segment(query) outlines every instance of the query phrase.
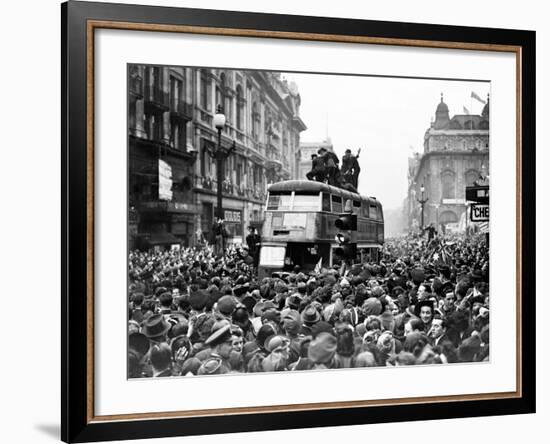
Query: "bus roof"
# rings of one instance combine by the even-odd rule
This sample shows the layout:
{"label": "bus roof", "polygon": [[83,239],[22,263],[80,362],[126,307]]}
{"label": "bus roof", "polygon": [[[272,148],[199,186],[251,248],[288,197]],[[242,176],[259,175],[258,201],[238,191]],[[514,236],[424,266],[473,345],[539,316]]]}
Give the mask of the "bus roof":
{"label": "bus roof", "polygon": [[308,180],[290,180],[286,181],[278,182],[268,186],[268,192],[290,192],[294,191],[297,192],[301,191],[308,192],[326,192],[335,195],[341,196],[346,199],[358,200],[375,202],[379,205],[380,203],[373,197],[362,196],[357,193],[355,193],[333,186],[320,182]]}

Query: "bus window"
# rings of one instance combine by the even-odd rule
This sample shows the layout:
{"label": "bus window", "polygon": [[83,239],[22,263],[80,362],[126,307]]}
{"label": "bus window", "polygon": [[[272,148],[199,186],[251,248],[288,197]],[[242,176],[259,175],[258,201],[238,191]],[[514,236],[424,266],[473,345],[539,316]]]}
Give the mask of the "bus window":
{"label": "bus window", "polygon": [[332,212],[337,213],[342,213],[342,200],[340,196],[338,196],[332,195]]}
{"label": "bus window", "polygon": [[368,207],[368,203],[364,202],[363,201],[362,208],[362,213],[361,213],[363,217],[368,218],[369,216]]}
{"label": "bus window", "polygon": [[372,204],[368,206],[371,208],[369,208],[370,218],[375,219],[379,218],[378,217],[378,215],[377,206]]}
{"label": "bus window", "polygon": [[353,200],[353,213],[357,214],[361,214],[361,201]]}
{"label": "bus window", "polygon": [[268,199],[267,210],[289,210],[291,201],[291,193],[281,194],[270,194]]}
{"label": "bus window", "polygon": [[331,210],[330,198],[330,194],[328,193],[322,193],[322,211],[325,211],[330,212]]}
{"label": "bus window", "polygon": [[313,194],[299,194],[295,193],[293,206],[293,210],[298,211],[319,211],[319,193]]}

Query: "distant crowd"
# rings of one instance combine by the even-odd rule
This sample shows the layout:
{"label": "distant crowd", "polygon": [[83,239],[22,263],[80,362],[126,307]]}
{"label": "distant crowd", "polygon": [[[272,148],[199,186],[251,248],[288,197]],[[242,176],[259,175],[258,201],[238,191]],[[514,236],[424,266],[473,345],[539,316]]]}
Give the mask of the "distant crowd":
{"label": "distant crowd", "polygon": [[230,246],[221,254],[208,246],[201,249],[187,248],[176,251],[133,251],[129,253],[128,332],[128,373],[129,378],[205,375],[231,373],[289,371],[384,366],[423,365],[487,361],[489,356],[489,259],[484,237],[442,237],[435,235],[430,240],[413,236],[386,240],[380,263],[355,264],[347,267],[323,268],[314,272],[303,271],[298,266],[276,278],[256,278],[256,252],[250,253],[250,248]]}

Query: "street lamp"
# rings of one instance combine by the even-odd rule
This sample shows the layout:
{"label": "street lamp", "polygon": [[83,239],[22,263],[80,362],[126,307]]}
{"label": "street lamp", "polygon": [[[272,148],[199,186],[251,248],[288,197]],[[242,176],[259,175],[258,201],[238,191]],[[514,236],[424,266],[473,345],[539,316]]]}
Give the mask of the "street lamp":
{"label": "street lamp", "polygon": [[224,115],[222,106],[218,105],[216,114],[214,116],[213,121],[214,125],[218,132],[218,141],[216,151],[209,154],[216,160],[217,178],[217,216],[219,219],[223,219],[222,197],[222,188],[224,164],[225,159],[230,155],[235,148],[235,141],[230,148],[223,148],[221,142],[221,135],[226,123],[226,116]]}
{"label": "street lamp", "polygon": [[424,228],[424,208],[426,203],[429,199],[428,198],[424,196],[425,190],[424,184],[422,184],[420,188],[421,194],[421,198],[416,200],[420,203],[421,207],[421,230],[425,229]]}

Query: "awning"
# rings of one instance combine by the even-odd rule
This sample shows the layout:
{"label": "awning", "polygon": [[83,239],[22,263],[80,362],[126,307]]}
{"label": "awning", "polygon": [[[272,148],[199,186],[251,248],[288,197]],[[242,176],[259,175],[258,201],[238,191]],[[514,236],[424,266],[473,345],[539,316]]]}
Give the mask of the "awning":
{"label": "awning", "polygon": [[147,239],[146,237],[146,242],[152,245],[163,245],[180,244],[181,240],[172,234],[167,232],[163,232],[161,233],[151,233]]}

